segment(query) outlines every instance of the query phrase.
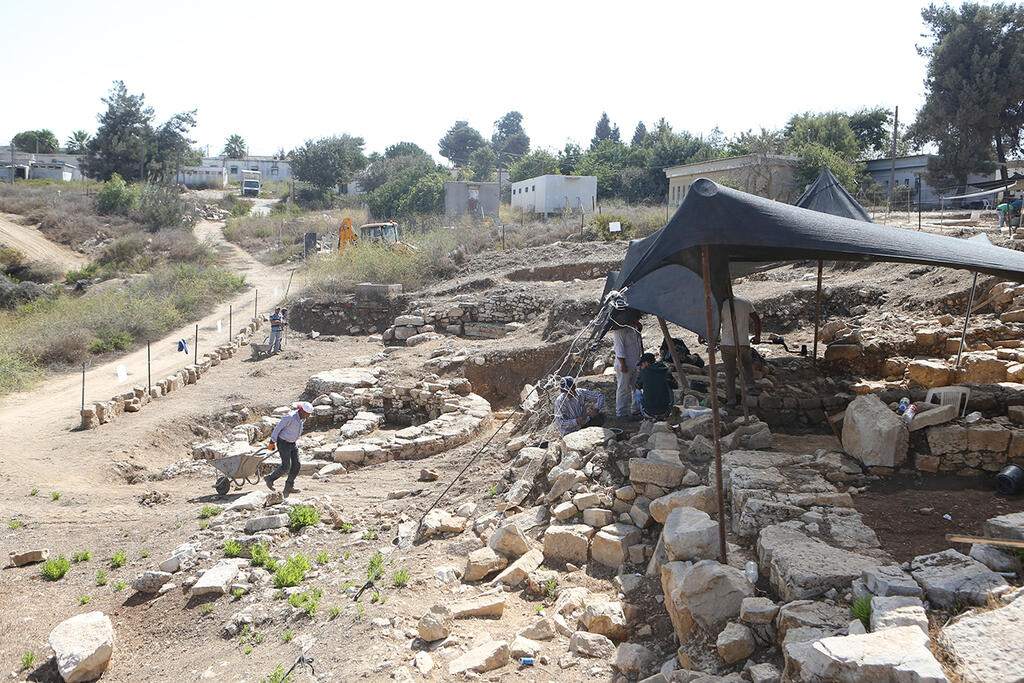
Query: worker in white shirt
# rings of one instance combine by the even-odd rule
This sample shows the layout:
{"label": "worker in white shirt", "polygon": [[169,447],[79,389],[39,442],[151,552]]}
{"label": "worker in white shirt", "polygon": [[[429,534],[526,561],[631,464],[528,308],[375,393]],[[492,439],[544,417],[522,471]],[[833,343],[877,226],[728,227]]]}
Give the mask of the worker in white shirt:
{"label": "worker in white shirt", "polygon": [[293,486],[300,469],[299,455],[296,443],[302,433],[305,421],[313,411],[313,406],[307,402],[299,402],[295,410],[283,416],[274,429],[270,437],[269,450],[278,452],[281,458],[281,465],[270,474],[265,477],[265,482],[268,488],[275,491],[273,482],[287,472],[286,484],[283,492],[286,496],[292,493],[297,493],[301,491]]}
{"label": "worker in white shirt", "polygon": [[613,331],[614,367],[617,384],[616,397],[616,418],[626,420],[639,419],[640,407],[636,401],[634,392],[639,363],[643,348],[639,312],[632,309],[625,309],[618,321],[613,317]]}
{"label": "worker in white shirt", "polygon": [[[726,376],[726,391],[728,404],[734,406],[738,404],[736,395],[737,363],[737,348],[743,367],[743,373],[748,395],[754,396],[759,393],[754,384],[754,373],[749,335],[750,324],[754,327],[753,343],[760,343],[761,331],[761,322],[760,317],[749,300],[739,297],[734,297],[723,302],[720,316],[721,326],[720,348]],[[733,334],[733,312],[735,316],[736,335]]]}

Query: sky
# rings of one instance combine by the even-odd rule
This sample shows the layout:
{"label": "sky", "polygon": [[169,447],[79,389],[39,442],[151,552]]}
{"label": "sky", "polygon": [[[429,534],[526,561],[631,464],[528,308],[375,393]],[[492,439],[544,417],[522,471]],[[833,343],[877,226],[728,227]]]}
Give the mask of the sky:
{"label": "sky", "polygon": [[216,156],[230,134],[242,134],[252,154],[273,154],[321,137],[347,133],[365,138],[367,154],[402,140],[415,142],[439,159],[437,142],[456,120],[465,120],[489,138],[495,121],[511,109],[520,111],[533,148],[561,149],[568,140],[588,144],[601,111],[606,111],[628,141],[639,120],[650,126],[662,116],[676,129],[706,135],[716,126],[729,136],[750,129],[782,127],[793,113],[899,106],[900,122],[910,122],[923,101],[926,63],[914,46],[927,43],[918,0],[839,2],[829,0],[613,2],[564,0],[496,2],[358,2],[178,0],[173,3],[96,1],[0,2],[0,33],[5,65],[0,71],[0,141],[22,130],[50,128],[62,142],[77,128],[95,132],[103,98],[115,80],[123,80],[131,93],[144,93],[159,122],[180,111],[199,110],[191,137]]}

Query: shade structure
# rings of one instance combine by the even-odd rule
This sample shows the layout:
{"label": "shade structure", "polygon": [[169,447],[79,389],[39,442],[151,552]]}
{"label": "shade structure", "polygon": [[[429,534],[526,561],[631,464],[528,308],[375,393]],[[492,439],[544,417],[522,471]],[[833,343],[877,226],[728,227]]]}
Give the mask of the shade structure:
{"label": "shade structure", "polygon": [[867,212],[849,193],[828,167],[824,167],[815,183],[811,184],[796,202],[795,206],[824,213],[868,222],[872,222]]}
{"label": "shade structure", "polygon": [[[695,304],[702,296],[700,247],[705,244],[709,247],[711,292],[718,306],[728,295],[730,279],[763,267],[766,262],[806,260],[907,262],[970,270],[1024,283],[1024,253],[991,245],[987,240],[969,240],[900,229],[818,212],[765,199],[720,185],[706,178],[695,181],[672,219],[658,232],[630,244],[616,284],[629,306],[661,317],[707,337],[706,323],[699,320],[703,307]],[[717,309],[712,324],[717,333]]]}

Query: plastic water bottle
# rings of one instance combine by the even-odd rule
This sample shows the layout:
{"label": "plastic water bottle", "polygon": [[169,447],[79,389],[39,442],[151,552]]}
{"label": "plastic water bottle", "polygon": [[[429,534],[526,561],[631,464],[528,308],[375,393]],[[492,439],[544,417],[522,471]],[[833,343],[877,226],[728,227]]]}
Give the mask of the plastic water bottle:
{"label": "plastic water bottle", "polygon": [[910,404],[910,400],[909,397],[905,397],[900,400],[897,410],[897,413],[901,415],[904,413]]}
{"label": "plastic water bottle", "polygon": [[918,411],[915,405],[912,404],[907,407],[902,416],[905,423],[910,423]]}
{"label": "plastic water bottle", "polygon": [[744,574],[751,584],[756,584],[759,574],[757,564],[753,561],[749,561],[745,563]]}
{"label": "plastic water bottle", "polygon": [[520,664],[525,667],[528,666],[533,666],[535,661],[533,657],[520,657]]}

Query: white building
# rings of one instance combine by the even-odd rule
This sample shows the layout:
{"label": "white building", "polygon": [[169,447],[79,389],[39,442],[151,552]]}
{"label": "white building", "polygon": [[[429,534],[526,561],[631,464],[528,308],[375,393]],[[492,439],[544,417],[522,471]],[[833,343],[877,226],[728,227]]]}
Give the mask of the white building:
{"label": "white building", "polygon": [[[14,159],[15,178],[22,178],[37,179],[45,178],[65,181],[80,180],[82,176],[80,170],[80,161],[82,155],[59,153],[41,154],[30,153],[14,150]],[[0,178],[8,178],[12,159],[11,145],[0,146]]]}
{"label": "white building", "polygon": [[529,212],[545,214],[560,212],[565,209],[591,211],[596,209],[597,179],[593,176],[546,175],[511,183],[511,207]]}
{"label": "white building", "polygon": [[175,178],[176,182],[192,187],[222,188],[228,185],[228,171],[226,167],[197,166],[188,166],[183,168],[181,172],[176,174]]}
{"label": "white building", "polygon": [[204,157],[200,166],[207,167],[222,167],[226,169],[228,179],[241,181],[242,170],[254,170],[260,172],[262,181],[286,181],[292,178],[291,166],[288,160],[274,156],[250,156],[240,159],[230,159],[226,157]]}
{"label": "white building", "polygon": [[[895,165],[891,158],[864,161],[866,173],[881,186],[886,197],[890,195],[890,177],[892,173],[895,186],[906,186],[912,204],[916,206],[918,199],[917,181],[920,177],[920,202],[923,208],[939,208],[942,195],[948,196],[958,194],[957,190],[941,193],[926,182],[924,177],[929,159],[937,159],[939,155],[929,154],[919,154],[895,158]],[[1000,174],[997,170],[987,174],[972,173],[968,175],[966,193],[975,193],[981,191],[970,184],[1000,179]],[[994,206],[1001,192],[961,201],[966,203]],[[1020,169],[1021,161],[1008,160],[1007,164],[1008,176]],[[945,208],[960,205],[961,200],[944,201]]]}

